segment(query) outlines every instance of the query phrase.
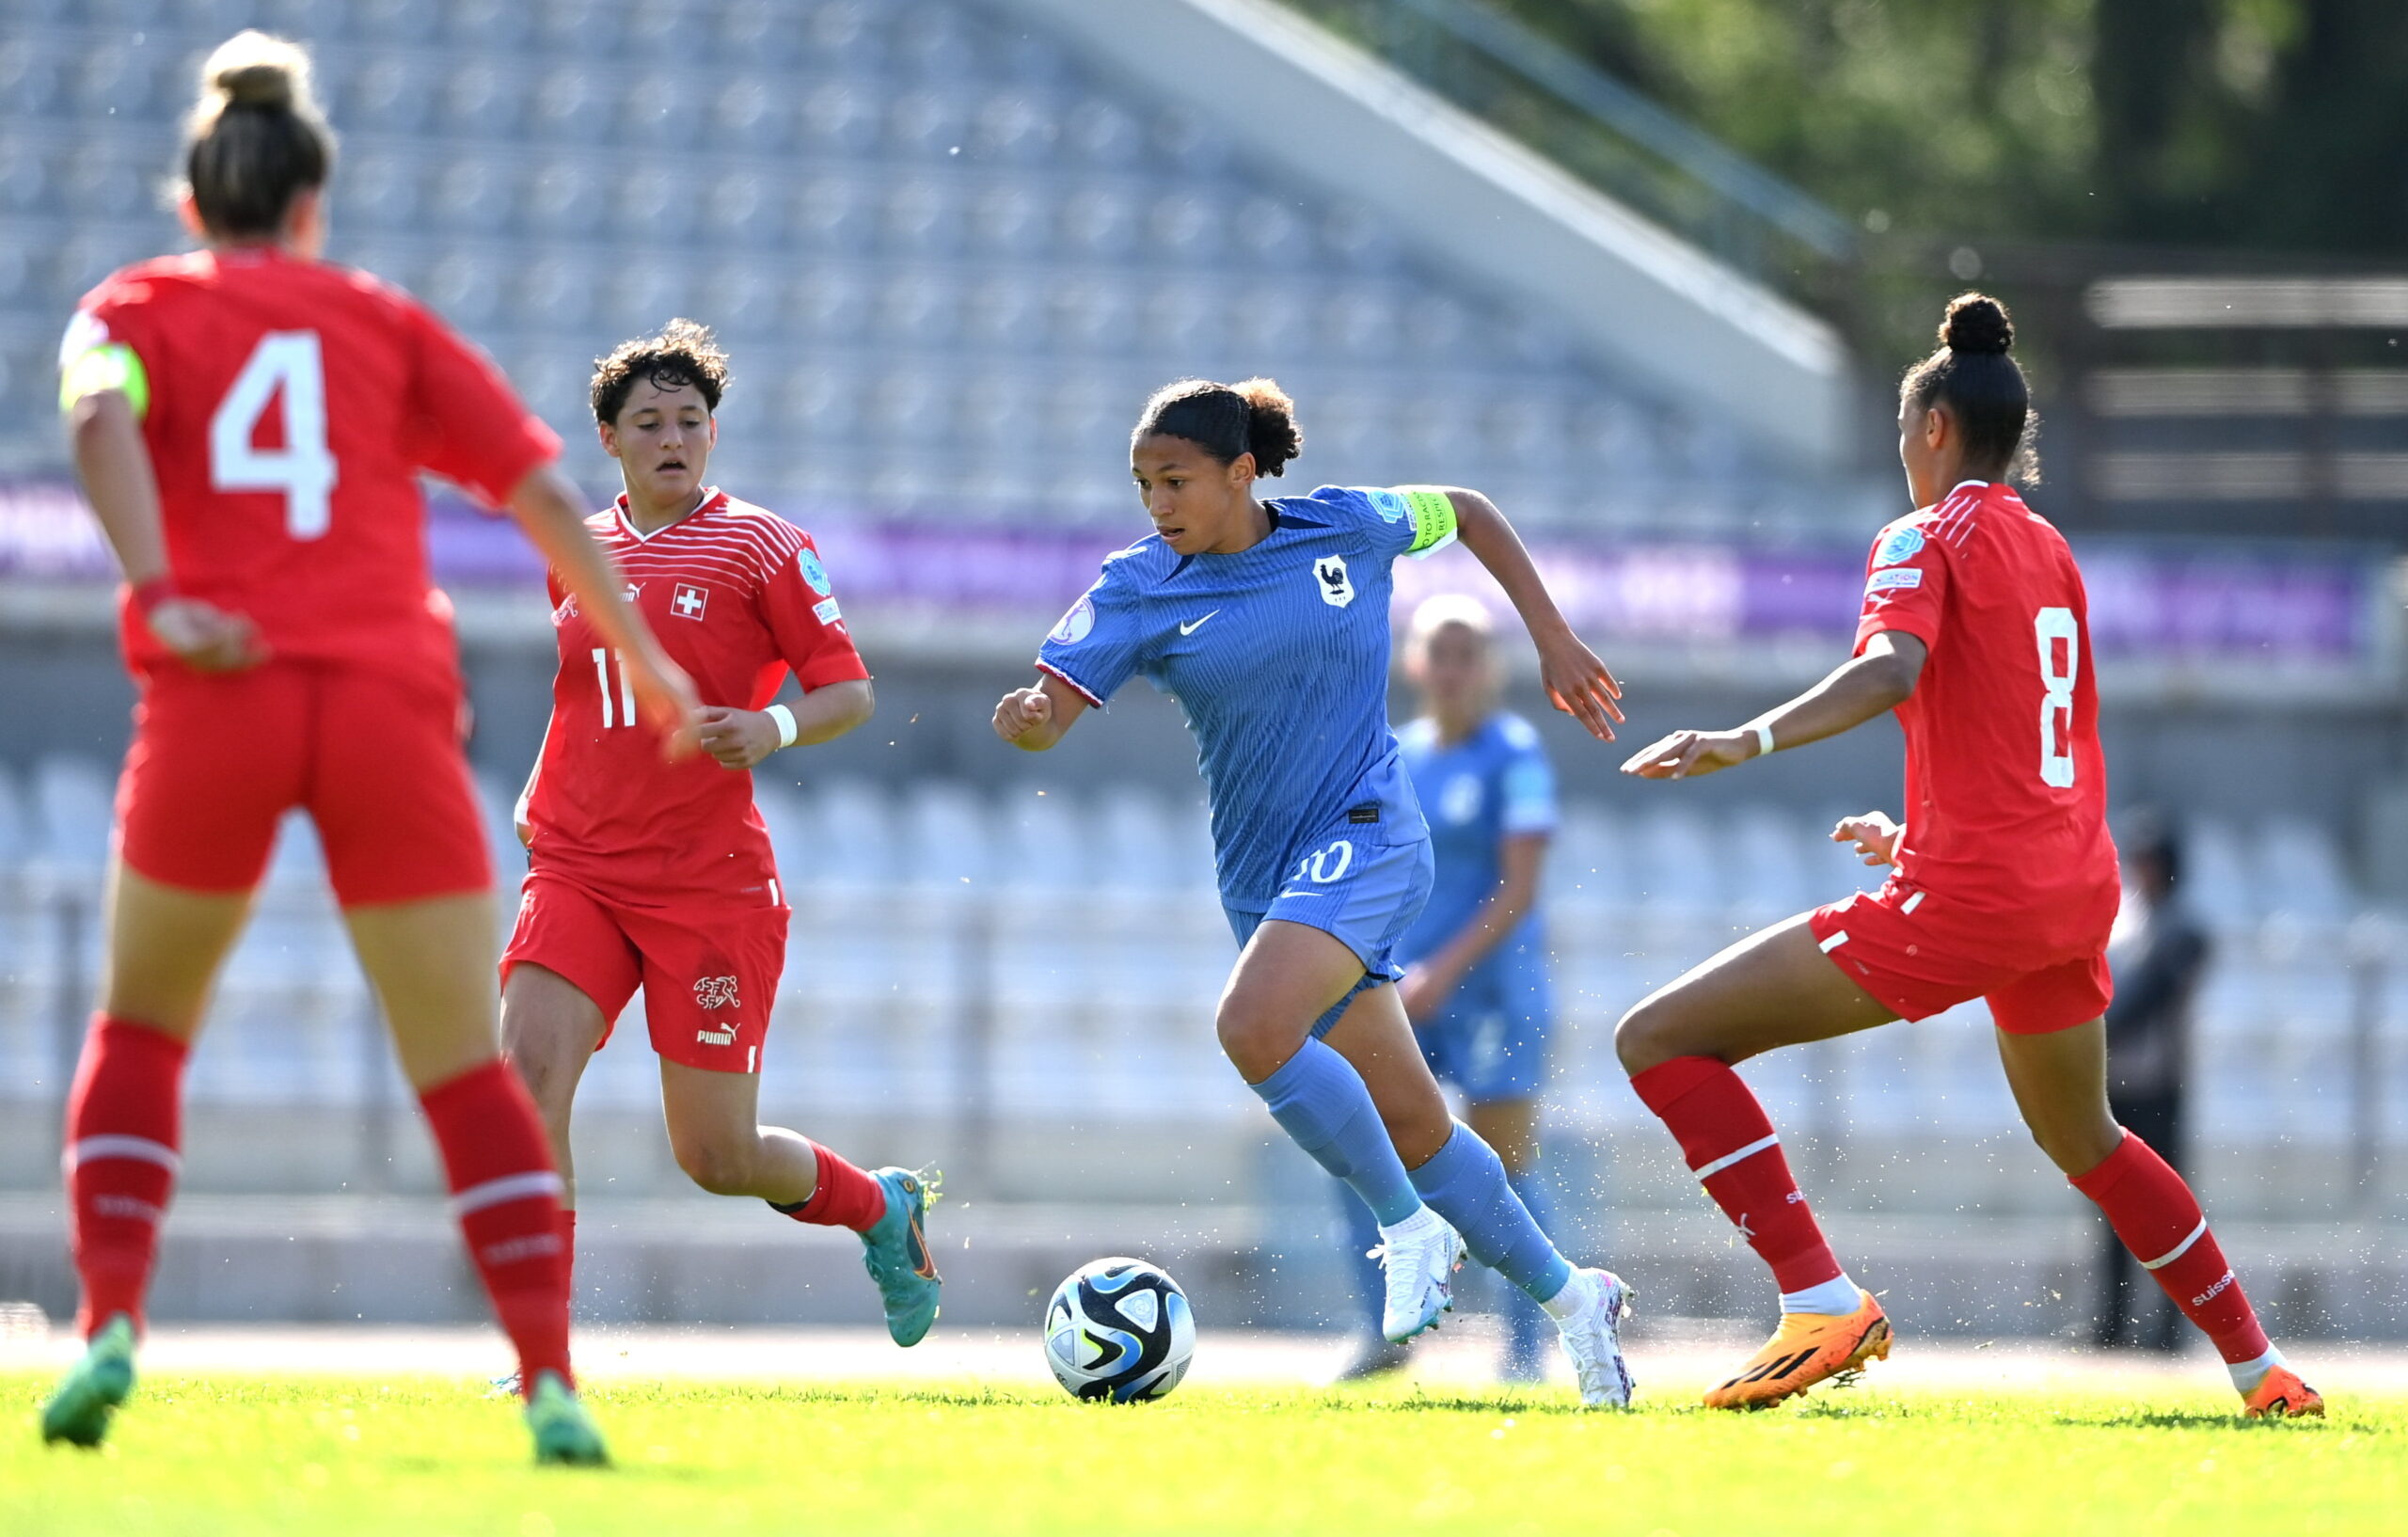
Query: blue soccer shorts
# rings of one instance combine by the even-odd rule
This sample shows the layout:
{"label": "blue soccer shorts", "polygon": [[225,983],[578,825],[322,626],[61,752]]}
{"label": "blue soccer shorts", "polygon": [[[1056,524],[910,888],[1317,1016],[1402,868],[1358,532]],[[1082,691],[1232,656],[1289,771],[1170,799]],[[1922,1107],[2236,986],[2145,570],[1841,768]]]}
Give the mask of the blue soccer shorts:
{"label": "blue soccer shorts", "polygon": [[1417,1038],[1434,1076],[1458,1087],[1471,1103],[1534,1098],[1543,1088],[1553,1018],[1552,1000],[1543,955],[1510,943],[1482,960],[1447,999],[1436,1017],[1417,1028]]}
{"label": "blue soccer shorts", "polygon": [[1354,954],[1365,972],[1348,994],[1314,1022],[1312,1037],[1323,1038],[1362,990],[1398,981],[1403,974],[1394,950],[1421,911],[1432,889],[1435,864],[1426,834],[1402,842],[1386,842],[1373,826],[1358,833],[1336,829],[1316,839],[1292,865],[1266,911],[1249,911],[1225,905],[1225,912],[1242,949],[1266,918],[1296,923],[1326,931]]}

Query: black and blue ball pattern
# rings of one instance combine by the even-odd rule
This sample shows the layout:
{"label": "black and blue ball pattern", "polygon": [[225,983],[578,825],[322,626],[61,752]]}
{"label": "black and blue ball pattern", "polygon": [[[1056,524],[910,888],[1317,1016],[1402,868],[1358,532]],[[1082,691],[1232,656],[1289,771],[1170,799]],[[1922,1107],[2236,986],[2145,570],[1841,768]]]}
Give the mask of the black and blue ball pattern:
{"label": "black and blue ball pattern", "polygon": [[1175,1388],[1191,1364],[1195,1343],[1195,1325],[1187,1297],[1166,1272],[1140,1259],[1114,1257],[1094,1260],[1068,1276],[1054,1292],[1046,1315],[1045,1352],[1048,1363],[1062,1386],[1080,1399],[1126,1402],[1164,1397]]}

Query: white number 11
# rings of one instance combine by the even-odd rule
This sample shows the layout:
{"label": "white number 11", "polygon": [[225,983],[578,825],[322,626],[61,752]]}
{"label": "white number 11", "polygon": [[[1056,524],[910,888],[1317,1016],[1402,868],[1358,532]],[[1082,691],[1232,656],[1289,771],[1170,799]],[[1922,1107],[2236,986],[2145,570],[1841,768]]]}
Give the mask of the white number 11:
{"label": "white number 11", "polygon": [[[2079,626],[2069,608],[2051,607],[2039,610],[2034,622],[2044,692],[2039,722],[2041,750],[2040,779],[2052,787],[2070,787],[2077,782],[2071,737],[2075,702],[2074,692],[2079,665]],[[2058,671],[2058,642],[2064,645],[2064,671]]]}

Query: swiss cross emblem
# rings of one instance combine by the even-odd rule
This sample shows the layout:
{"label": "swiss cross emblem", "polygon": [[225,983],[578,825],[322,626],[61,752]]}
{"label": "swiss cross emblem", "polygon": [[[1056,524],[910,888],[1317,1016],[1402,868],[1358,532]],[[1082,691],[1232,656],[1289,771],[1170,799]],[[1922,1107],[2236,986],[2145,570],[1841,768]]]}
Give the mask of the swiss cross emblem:
{"label": "swiss cross emblem", "polygon": [[683,617],[699,620],[704,617],[707,603],[707,590],[700,585],[680,582],[675,587],[672,602],[673,611]]}

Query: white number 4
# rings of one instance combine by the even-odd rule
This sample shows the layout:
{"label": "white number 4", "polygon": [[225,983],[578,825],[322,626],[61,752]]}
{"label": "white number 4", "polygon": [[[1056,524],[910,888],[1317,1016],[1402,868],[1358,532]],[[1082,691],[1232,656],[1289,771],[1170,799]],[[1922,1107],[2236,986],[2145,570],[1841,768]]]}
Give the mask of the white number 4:
{"label": "white number 4", "polygon": [[[325,534],[330,523],[330,493],[337,483],[337,466],[327,447],[325,381],[319,335],[313,331],[267,332],[257,344],[211,420],[209,428],[211,483],[214,489],[230,491],[278,491],[286,498],[286,531],[295,540],[314,540]],[[280,399],[282,448],[263,450],[255,446],[256,428],[273,399]]]}
{"label": "white number 4", "polygon": [[[2070,787],[2076,783],[2076,765],[2071,742],[2079,658],[2079,626],[2070,610],[2060,606],[2039,609],[2035,623],[2040,672],[2045,692],[2040,713],[2040,779],[2052,787]],[[2058,647],[2063,642],[2063,668],[2060,672]]]}

